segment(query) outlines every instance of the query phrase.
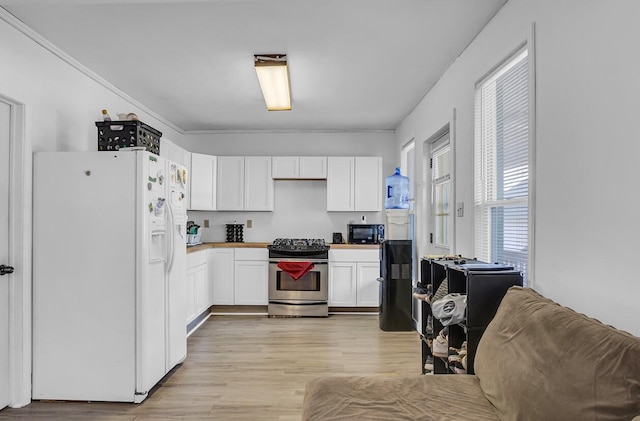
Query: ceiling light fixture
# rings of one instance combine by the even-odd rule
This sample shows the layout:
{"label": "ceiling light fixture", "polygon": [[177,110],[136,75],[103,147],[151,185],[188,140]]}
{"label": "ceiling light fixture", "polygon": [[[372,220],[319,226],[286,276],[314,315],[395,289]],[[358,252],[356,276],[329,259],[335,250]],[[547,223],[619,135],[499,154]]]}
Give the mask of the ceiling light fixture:
{"label": "ceiling light fixture", "polygon": [[255,68],[268,111],[291,110],[291,105],[290,86],[288,73],[287,58],[285,54],[262,54],[260,55],[254,55],[254,62]]}

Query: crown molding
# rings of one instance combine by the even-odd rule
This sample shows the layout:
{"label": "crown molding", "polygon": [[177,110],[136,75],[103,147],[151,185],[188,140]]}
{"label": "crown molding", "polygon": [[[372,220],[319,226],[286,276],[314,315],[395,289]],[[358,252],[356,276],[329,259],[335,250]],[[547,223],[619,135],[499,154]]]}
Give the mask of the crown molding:
{"label": "crown molding", "polygon": [[130,96],[82,64],[52,43],[9,12],[4,8],[0,6],[0,18],[7,23],[64,62],[121,98],[128,102],[179,133],[184,135],[185,131]]}
{"label": "crown molding", "polygon": [[220,134],[245,134],[270,133],[283,134],[326,133],[357,133],[368,134],[377,133],[396,134],[396,129],[346,129],[342,130],[338,129],[231,129],[228,130],[224,129],[219,129],[217,130],[187,130],[183,132],[186,135],[197,135]]}

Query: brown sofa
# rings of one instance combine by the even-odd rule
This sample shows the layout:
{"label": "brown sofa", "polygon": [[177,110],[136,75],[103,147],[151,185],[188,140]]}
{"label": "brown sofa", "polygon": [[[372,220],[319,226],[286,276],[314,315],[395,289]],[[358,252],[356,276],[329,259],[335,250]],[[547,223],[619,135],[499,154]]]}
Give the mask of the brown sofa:
{"label": "brown sofa", "polygon": [[608,420],[630,420],[640,415],[640,339],[546,299],[531,289],[512,286],[505,296],[493,320],[485,331],[477,350],[474,366],[476,375],[435,375],[404,377],[325,377],[312,380],[306,385],[303,409],[303,420],[510,420],[578,420],[585,421]]}

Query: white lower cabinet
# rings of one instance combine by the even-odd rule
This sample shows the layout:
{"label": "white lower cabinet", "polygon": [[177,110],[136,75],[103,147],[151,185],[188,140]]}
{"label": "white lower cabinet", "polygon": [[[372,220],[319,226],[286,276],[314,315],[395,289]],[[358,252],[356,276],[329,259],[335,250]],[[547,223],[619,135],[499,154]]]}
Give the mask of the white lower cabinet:
{"label": "white lower cabinet", "polygon": [[374,249],[360,250],[341,249],[329,251],[329,306],[340,307],[379,307],[379,283],[377,279],[380,273],[379,250]]}
{"label": "white lower cabinet", "polygon": [[206,311],[210,304],[208,297],[208,278],[207,253],[205,250],[187,254],[187,272],[186,276],[187,290],[187,324],[194,320],[197,316]]}
{"label": "white lower cabinet", "polygon": [[187,306],[186,304],[187,317],[186,324],[190,323],[196,316],[195,295],[195,272],[191,270],[188,270],[186,276],[186,290]]}
{"label": "white lower cabinet", "polygon": [[195,312],[197,316],[202,313],[210,307],[210,303],[208,299],[208,273],[206,264],[197,267],[199,268],[195,271],[194,288],[194,294]]}
{"label": "white lower cabinet", "polygon": [[234,305],[268,305],[268,250],[260,248],[237,248],[235,252]]}
{"label": "white lower cabinet", "polygon": [[377,280],[380,276],[380,263],[379,262],[362,262],[357,264],[357,295],[356,306],[369,307],[378,307],[380,304],[380,284]]}
{"label": "white lower cabinet", "polygon": [[268,305],[268,261],[235,261],[235,276],[234,291],[235,305]]}
{"label": "white lower cabinet", "polygon": [[211,291],[211,302],[216,305],[268,305],[268,250],[264,248],[215,248],[209,250],[210,285]]}
{"label": "white lower cabinet", "polygon": [[356,296],[356,270],[357,264],[348,262],[329,262],[329,291],[328,306],[344,306],[351,307],[356,306],[357,299]]}
{"label": "white lower cabinet", "polygon": [[214,248],[209,250],[209,259],[210,275],[209,279],[210,289],[210,299],[213,304],[218,305],[234,305],[234,289],[235,257],[234,248]]}

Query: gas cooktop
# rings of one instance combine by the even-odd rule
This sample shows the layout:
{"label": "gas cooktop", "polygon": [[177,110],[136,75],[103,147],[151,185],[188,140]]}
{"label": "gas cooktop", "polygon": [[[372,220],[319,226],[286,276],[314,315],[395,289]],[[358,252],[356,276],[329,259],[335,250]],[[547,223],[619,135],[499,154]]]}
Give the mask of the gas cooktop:
{"label": "gas cooktop", "polygon": [[272,244],[268,246],[268,250],[285,251],[325,251],[329,250],[329,246],[326,244],[324,239],[299,239],[279,238],[274,240]]}

